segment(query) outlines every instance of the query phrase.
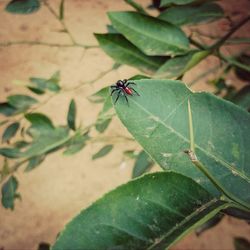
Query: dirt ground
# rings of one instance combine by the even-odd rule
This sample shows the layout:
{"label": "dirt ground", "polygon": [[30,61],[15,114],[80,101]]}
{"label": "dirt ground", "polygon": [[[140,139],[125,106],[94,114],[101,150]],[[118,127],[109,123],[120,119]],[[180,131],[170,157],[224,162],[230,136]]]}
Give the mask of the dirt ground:
{"label": "dirt ground", "polygon": [[[40,242],[53,243],[57,234],[74,215],[108,191],[130,179],[133,161],[123,159],[122,150],[140,148],[134,143],[129,143],[122,141],[116,143],[113,151],[106,157],[95,161],[91,161],[91,155],[106,143],[92,143],[79,153],[71,157],[62,156],[62,151],[49,155],[40,167],[29,173],[24,173],[21,168],[16,175],[20,184],[19,191],[22,196],[22,201],[17,201],[14,212],[3,209],[0,205],[0,249],[9,250],[35,250]],[[60,47],[17,45],[0,47],[0,101],[4,101],[8,94],[25,93],[25,89],[19,83],[26,82],[31,76],[48,77],[58,70],[61,70],[61,85],[65,88],[72,88],[80,83],[93,80],[101,73],[112,67],[113,61],[101,50],[97,48],[85,50],[79,47]],[[36,14],[24,16],[5,13],[4,7],[8,1],[0,1],[0,43],[8,41],[41,41],[51,43],[69,44],[70,40],[67,34],[59,31],[63,28],[60,23],[44,5]],[[77,0],[66,0],[65,23],[75,40],[79,43],[87,45],[98,45],[92,32],[106,32],[106,26],[109,22],[105,12],[110,11],[132,9],[121,0],[95,0],[91,1]],[[101,106],[89,102],[86,97],[103,87],[109,85],[119,79],[127,78],[137,73],[136,69],[127,66],[123,66],[117,70],[111,72],[92,84],[86,84],[76,91],[64,91],[52,98],[38,110],[53,118],[56,124],[65,124],[68,107],[71,97],[75,98],[78,110],[78,123],[91,124],[96,118]],[[186,250],[190,249],[219,250],[233,250],[233,237],[238,236],[250,237],[250,228],[245,222],[226,216],[219,225],[198,237],[192,233],[171,249]],[[221,3],[229,13],[236,12],[246,13],[250,8],[250,2],[246,0],[230,1],[225,0]],[[187,74],[184,80],[188,83],[203,70],[213,63],[219,63],[212,57]],[[116,118],[104,135],[129,135]],[[211,29],[213,35],[227,29],[223,19],[217,29]],[[211,89],[205,84],[201,82],[193,87],[197,90]],[[57,11],[60,0],[50,0],[49,2],[53,9]],[[145,6],[150,2],[141,0],[140,2]],[[233,75],[231,81],[235,83],[235,79]],[[238,87],[243,85],[237,81]],[[17,79],[19,84],[13,84]],[[206,27],[205,31],[210,29]]]}

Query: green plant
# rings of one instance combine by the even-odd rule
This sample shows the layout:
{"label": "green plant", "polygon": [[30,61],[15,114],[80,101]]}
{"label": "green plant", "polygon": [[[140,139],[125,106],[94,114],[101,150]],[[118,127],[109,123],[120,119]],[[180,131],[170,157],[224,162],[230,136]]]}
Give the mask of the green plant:
{"label": "green plant", "polygon": [[[161,1],[161,6],[156,6],[160,11],[159,17],[152,17],[148,11],[134,1],[125,1],[137,11],[110,12],[108,15],[111,21],[107,34],[95,34],[101,48],[117,62],[109,71],[115,70],[123,64],[131,65],[144,73],[130,78],[137,84],[136,89],[140,94],[129,99],[129,107],[121,97],[114,107],[107,87],[90,96],[89,100],[94,103],[103,103],[103,107],[94,123],[87,126],[78,126],[75,120],[77,107],[73,99],[70,103],[67,118],[67,125],[55,126],[51,120],[43,114],[33,112],[41,104],[34,97],[17,95],[8,97],[7,102],[1,104],[0,112],[9,118],[20,116],[18,120],[5,120],[1,124],[9,123],[3,135],[3,142],[11,142],[11,147],[0,148],[0,154],[6,157],[5,163],[1,172],[1,180],[9,179],[2,185],[2,203],[7,208],[14,208],[14,199],[21,197],[17,192],[18,182],[13,175],[20,166],[27,162],[26,171],[33,169],[41,163],[48,154],[63,148],[65,155],[76,153],[88,143],[104,139],[101,135],[108,127],[114,115],[117,115],[124,125],[143,149],[138,155],[132,150],[125,150],[123,154],[136,159],[133,177],[138,177],[147,171],[155,161],[164,171],[148,174],[133,180],[109,193],[74,218],[60,234],[52,249],[164,249],[171,246],[192,230],[212,219],[219,213],[228,213],[243,218],[249,217],[250,207],[250,170],[248,166],[249,155],[247,151],[250,141],[248,134],[250,119],[248,111],[250,106],[248,86],[238,92],[235,88],[227,85],[228,72],[233,71],[243,79],[249,79],[250,70],[248,57],[243,50],[235,55],[226,56],[223,51],[223,46],[227,43],[250,43],[245,38],[231,38],[233,34],[250,20],[250,15],[235,23],[230,30],[210,44],[201,43],[198,39],[206,34],[194,29],[195,25],[202,22],[211,22],[225,17],[222,8],[215,2],[188,0],[190,1]],[[211,70],[219,72],[217,77],[209,82],[215,87],[215,94],[223,96],[225,100],[208,93],[193,93],[181,80],[187,72],[209,56],[216,56],[222,64],[203,73],[187,85],[191,86]],[[63,91],[71,91],[62,89],[59,84],[59,74],[57,71],[50,79],[31,78],[28,87],[36,96],[50,91],[55,95]],[[44,0],[44,3],[61,22],[72,41],[71,46],[78,46],[88,49],[94,46],[78,45],[63,22],[64,1],[61,2],[57,15]],[[112,150],[113,146],[109,137],[105,146],[93,155],[93,159],[104,156]],[[23,140],[12,143],[18,130],[22,135],[29,136],[29,141]],[[190,37],[181,30],[184,25],[192,25]],[[96,129],[100,134],[95,139],[89,136],[90,129]],[[24,128],[20,122],[24,118],[32,124]],[[10,167],[9,163],[11,158],[19,160]],[[134,140],[121,136],[120,140]],[[171,78],[179,80],[162,80],[162,78]],[[4,46],[14,45],[13,41]],[[103,76],[104,72],[93,81]]]}

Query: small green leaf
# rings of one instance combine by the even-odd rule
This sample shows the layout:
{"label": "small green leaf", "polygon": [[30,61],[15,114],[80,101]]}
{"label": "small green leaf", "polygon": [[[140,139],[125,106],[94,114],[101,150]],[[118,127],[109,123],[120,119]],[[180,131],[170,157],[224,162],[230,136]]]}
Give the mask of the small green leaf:
{"label": "small green leaf", "polygon": [[25,95],[10,95],[12,96],[8,96],[7,100],[10,105],[19,110],[24,111],[31,107],[33,105],[37,103],[38,102],[35,98]]}
{"label": "small green leaf", "polygon": [[170,59],[165,62],[157,71],[155,75],[155,77],[160,78],[177,78],[182,75],[191,68],[193,67],[206,57],[208,56],[210,52],[208,51],[191,51],[187,54],[182,56],[178,56]]}
{"label": "small green leaf", "polygon": [[27,86],[28,89],[34,93],[40,95],[44,94],[46,92],[44,90],[36,87],[31,86]]}
{"label": "small green leaf", "polygon": [[6,129],[3,134],[2,139],[3,144],[4,142],[8,142],[11,138],[15,136],[20,126],[20,123],[19,122],[15,122],[11,124],[6,128]]}
{"label": "small green leaf", "polygon": [[97,123],[95,125],[96,130],[101,133],[102,133],[107,129],[109,125],[112,120],[111,118],[109,119],[104,120],[100,121],[102,120],[97,121]]}
{"label": "small green leaf", "polygon": [[72,130],[76,130],[75,119],[76,121],[76,105],[74,99],[72,99],[70,103],[67,117],[67,123],[70,129],[71,128]]}
{"label": "small green leaf", "polygon": [[92,156],[92,160],[94,160],[105,156],[106,155],[113,149],[113,145],[107,145],[105,146],[98,151],[97,153]]}
{"label": "small green leaf", "polygon": [[207,1],[205,0],[161,0],[161,4],[160,7],[167,7],[171,5],[184,5],[196,2],[203,1]]}
{"label": "small green leaf", "polygon": [[60,5],[59,15],[59,19],[62,20],[64,19],[64,0],[61,0]]}
{"label": "small green leaf", "polygon": [[47,89],[53,92],[59,92],[61,89],[60,85],[59,87],[60,75],[60,71],[56,71],[51,77],[51,78],[46,81],[46,85]]}
{"label": "small green leaf", "polygon": [[8,158],[17,158],[21,157],[21,153],[19,149],[17,148],[0,148],[0,155],[1,155]]}
{"label": "small green leaf", "polygon": [[166,58],[164,57],[148,56],[143,53],[123,36],[119,34],[95,34],[96,39],[97,39],[100,46],[105,52],[117,62],[121,64],[126,64],[137,68],[142,71],[146,73],[153,73],[165,62]]}
{"label": "small green leaf", "polygon": [[111,21],[113,26],[124,36],[144,53],[149,56],[171,56],[185,54],[189,49],[189,43],[188,39],[183,31],[174,25],[153,17],[134,12],[109,12],[108,15]]}
{"label": "small green leaf", "polygon": [[104,196],[79,214],[68,223],[57,239],[51,250],[88,249],[120,249],[125,250],[129,249],[133,250],[152,249],[165,249],[170,247],[193,229],[211,218],[223,208],[228,205],[217,200],[213,197],[203,188],[191,179],[182,175],[171,172],[158,172],[160,173],[148,174],[129,182],[115,189]]}
{"label": "small green leaf", "polygon": [[154,163],[145,151],[141,151],[138,156],[136,160],[135,164],[133,168],[132,178],[135,178],[140,176],[148,171],[152,167]]}
{"label": "small green leaf", "polygon": [[21,198],[20,194],[16,192],[18,188],[18,183],[17,179],[13,176],[11,176],[8,180],[8,181],[3,184],[2,189],[2,204],[6,209],[10,209],[13,210],[14,208],[14,203],[15,199],[19,198],[19,199]]}
{"label": "small green leaf", "polygon": [[59,148],[67,142],[70,138],[69,133],[69,128],[59,127],[52,130],[46,130],[42,132],[39,136],[34,139],[27,149],[23,152],[22,151],[22,156],[28,158],[41,155],[44,154],[49,153]]}
{"label": "small green leaf", "polygon": [[9,104],[10,103],[4,102],[6,103],[0,103],[0,113],[6,116],[11,116],[16,114],[17,113],[17,109]]}
{"label": "small green leaf", "polygon": [[183,25],[192,24],[196,24],[204,22],[210,22],[218,19],[223,17],[224,13],[223,14],[223,10],[218,4],[214,3],[205,3],[199,6],[176,6],[169,8],[160,14],[158,18],[168,22],[179,26]]}
{"label": "small green leaf", "polygon": [[5,9],[8,12],[15,14],[30,14],[36,12],[40,7],[40,1],[38,0],[11,0],[7,5]]}
{"label": "small green leaf", "polygon": [[30,78],[30,82],[33,84],[28,86],[31,87],[36,88],[38,92],[43,92],[47,89],[53,92],[59,92],[61,88],[59,85],[60,79],[60,71],[56,71],[49,79],[33,77]]}
{"label": "small green leaf", "polygon": [[26,114],[25,117],[31,124],[31,125],[27,131],[29,135],[30,135],[33,137],[37,137],[42,134],[49,132],[47,131],[52,131],[54,128],[52,121],[46,116],[44,114],[40,113],[28,113],[30,114]]}
{"label": "small green leaf", "polygon": [[94,103],[101,103],[105,101],[109,94],[109,87],[105,87],[99,90],[95,93],[88,97],[88,100]]}
{"label": "small green leaf", "polygon": [[24,171],[27,172],[31,171],[32,170],[42,163],[45,159],[45,155],[40,155],[38,156],[37,156],[30,158],[30,161],[29,159],[28,164]]}
{"label": "small green leaf", "polygon": [[90,138],[87,131],[86,133],[82,135],[78,133],[76,133],[76,134],[67,144],[66,150],[62,153],[65,155],[72,155],[77,153],[85,147],[87,141]]}

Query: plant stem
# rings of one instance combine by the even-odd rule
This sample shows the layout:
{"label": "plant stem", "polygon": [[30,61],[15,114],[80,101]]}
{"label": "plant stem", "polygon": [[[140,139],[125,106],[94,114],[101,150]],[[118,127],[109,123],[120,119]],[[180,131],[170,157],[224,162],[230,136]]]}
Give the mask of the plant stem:
{"label": "plant stem", "polygon": [[219,58],[228,63],[231,65],[233,65],[237,67],[247,71],[250,72],[250,67],[244,64],[243,64],[236,60],[232,57],[227,57],[221,53],[219,51],[218,56]]}
{"label": "plant stem", "polygon": [[87,49],[98,48],[100,47],[98,46],[93,45],[89,45],[75,44],[67,44],[51,43],[39,41],[28,41],[22,40],[24,41],[10,41],[2,42],[0,43],[0,47],[5,47],[19,45],[39,46],[57,47],[65,48],[66,47],[78,47]]}
{"label": "plant stem", "polygon": [[210,49],[214,51],[215,50],[219,49],[227,40],[228,39],[239,29],[250,20],[250,16],[248,16],[243,19],[236,25],[227,33],[221,38],[210,47]]}

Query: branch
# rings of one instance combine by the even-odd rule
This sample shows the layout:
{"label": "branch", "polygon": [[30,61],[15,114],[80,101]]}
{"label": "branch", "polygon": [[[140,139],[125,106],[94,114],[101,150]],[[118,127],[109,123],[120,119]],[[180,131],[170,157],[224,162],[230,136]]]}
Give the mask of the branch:
{"label": "branch", "polygon": [[236,25],[226,34],[219,40],[213,44],[210,48],[210,49],[214,51],[215,50],[219,49],[234,33],[250,20],[250,16],[247,16],[247,17],[243,19]]}
{"label": "branch", "polygon": [[0,42],[0,47],[5,47],[19,45],[39,46],[57,47],[65,48],[66,47],[79,47],[87,49],[98,48],[99,48],[99,46],[91,45],[73,44],[67,44],[51,43],[39,41],[7,41],[5,42]]}

